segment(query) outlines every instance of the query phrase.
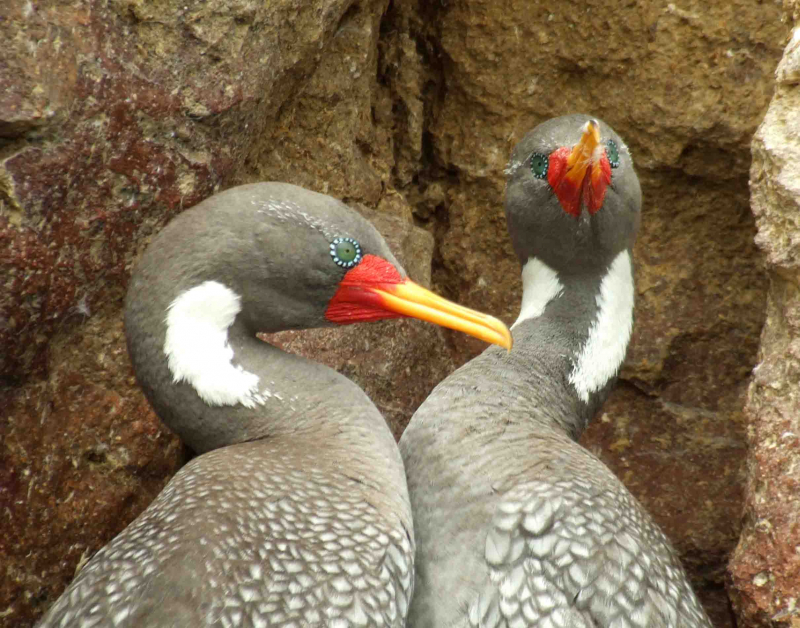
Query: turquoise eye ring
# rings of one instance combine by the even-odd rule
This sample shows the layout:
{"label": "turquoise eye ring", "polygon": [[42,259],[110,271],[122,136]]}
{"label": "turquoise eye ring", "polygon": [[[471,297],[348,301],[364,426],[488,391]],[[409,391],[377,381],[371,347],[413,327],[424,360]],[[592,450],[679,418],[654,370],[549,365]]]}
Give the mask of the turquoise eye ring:
{"label": "turquoise eye ring", "polygon": [[359,243],[355,239],[347,237],[337,237],[330,243],[330,253],[333,260],[337,265],[343,268],[348,269],[355,267],[363,258],[362,250]]}
{"label": "turquoise eye ring", "polygon": [[619,167],[620,163],[620,158],[618,149],[617,145],[615,141],[609,138],[606,143],[606,154],[611,168],[615,168]]}
{"label": "turquoise eye ring", "polygon": [[549,159],[547,155],[538,152],[532,154],[530,160],[531,171],[534,177],[540,179],[546,179],[549,167]]}

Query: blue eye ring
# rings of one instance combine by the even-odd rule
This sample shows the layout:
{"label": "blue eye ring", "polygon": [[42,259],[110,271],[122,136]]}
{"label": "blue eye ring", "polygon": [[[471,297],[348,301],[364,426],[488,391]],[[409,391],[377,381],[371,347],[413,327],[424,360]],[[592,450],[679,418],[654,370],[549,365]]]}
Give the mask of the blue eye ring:
{"label": "blue eye ring", "polygon": [[343,268],[348,269],[353,268],[361,262],[363,257],[361,246],[355,239],[347,237],[337,237],[330,243],[330,253],[334,263]]}
{"label": "blue eye ring", "polygon": [[611,139],[606,141],[606,154],[611,168],[618,168],[621,162],[617,145],[615,141]]}

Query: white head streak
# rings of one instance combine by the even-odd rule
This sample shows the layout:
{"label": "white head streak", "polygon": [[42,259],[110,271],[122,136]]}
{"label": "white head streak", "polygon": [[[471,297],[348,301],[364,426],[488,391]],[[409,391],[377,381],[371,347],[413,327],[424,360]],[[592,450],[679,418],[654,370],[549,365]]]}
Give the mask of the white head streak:
{"label": "white head streak", "polygon": [[509,178],[515,174],[516,170],[524,164],[524,160],[511,160],[503,172],[505,176]]}
{"label": "white head streak", "polygon": [[632,331],[633,323],[634,288],[631,259],[629,251],[625,250],[617,255],[603,279],[596,300],[598,308],[598,315],[590,330],[587,340],[577,358],[569,379],[584,402],[588,402],[590,394],[599,390],[617,373],[623,362]]}
{"label": "white head streak", "polygon": [[163,349],[175,383],[184,381],[191,385],[207,404],[214,406],[241,404],[249,408],[265,403],[267,397],[272,396],[268,391],[258,392],[259,376],[231,364],[235,353],[228,343],[228,330],[241,308],[240,296],[219,282],[207,281],[181,294],[168,306],[166,320],[166,337]]}
{"label": "white head streak", "polygon": [[518,318],[512,326],[512,329],[522,322],[526,320],[538,317],[543,313],[546,306],[549,302],[561,295],[564,289],[559,280],[557,272],[535,257],[530,257],[522,269],[523,295],[521,309]]}
{"label": "white head streak", "polygon": [[259,211],[268,211],[272,213],[282,222],[300,222],[317,231],[323,234],[328,240],[332,240],[335,236],[328,225],[308,213],[295,203],[284,199],[281,200],[271,199],[268,201],[252,201],[255,206],[259,207]]}

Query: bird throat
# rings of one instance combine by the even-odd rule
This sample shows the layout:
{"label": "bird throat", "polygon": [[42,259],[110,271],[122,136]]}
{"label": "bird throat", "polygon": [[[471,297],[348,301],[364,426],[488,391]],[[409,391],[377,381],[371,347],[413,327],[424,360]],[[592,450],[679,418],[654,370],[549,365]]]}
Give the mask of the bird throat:
{"label": "bird throat", "polygon": [[395,267],[378,256],[367,254],[361,263],[347,272],[340,282],[339,287],[330,302],[325,313],[326,319],[339,324],[347,324],[376,321],[391,318],[401,317],[402,314],[392,312],[383,307],[381,296],[365,288],[387,284],[396,284],[402,281],[402,277]]}
{"label": "bird throat", "polygon": [[[592,396],[603,390],[617,374],[624,360],[632,332],[633,321],[634,287],[630,252],[624,249],[614,259],[595,286],[594,303],[584,316],[578,316],[576,311],[572,309],[573,318],[578,326],[564,334],[565,338],[581,338],[576,345],[557,348],[559,352],[571,356],[571,368],[568,374],[568,380],[580,400],[588,404]],[[569,299],[569,291],[582,290],[588,286],[571,286],[561,279],[557,272],[536,258],[530,258],[523,268],[523,299],[520,315],[512,328],[516,328],[524,322],[538,319],[546,314],[549,306],[553,308],[552,316],[560,320],[567,320],[559,310],[567,306],[557,302],[561,299]]]}
{"label": "bird throat", "polygon": [[611,181],[611,167],[603,146],[598,146],[594,154],[582,156],[575,163],[570,163],[573,150],[567,147],[560,148],[550,154],[547,180],[565,212],[577,218],[580,217],[582,205],[593,216],[603,205],[607,188]]}

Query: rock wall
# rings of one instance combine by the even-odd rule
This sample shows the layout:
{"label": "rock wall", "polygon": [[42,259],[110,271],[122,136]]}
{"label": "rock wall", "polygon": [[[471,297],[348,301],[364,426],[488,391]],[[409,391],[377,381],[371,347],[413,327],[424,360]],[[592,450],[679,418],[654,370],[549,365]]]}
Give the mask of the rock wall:
{"label": "rock wall", "polygon": [[[738,537],[745,477],[746,421],[742,406],[764,319],[767,286],[783,286],[783,301],[771,296],[769,318],[791,328],[791,317],[779,315],[790,298],[795,275],[775,271],[770,285],[753,242],[755,228],[748,206],[749,143],[773,93],[773,72],[789,34],[777,4],[748,0],[688,0],[678,3],[631,0],[497,1],[335,0],[303,2],[83,0],[70,4],[12,0],[0,28],[0,235],[0,624],[27,626],[52,602],[83,561],[142,510],[186,457],[178,441],[155,419],[135,386],[122,339],[120,307],[131,265],[152,234],[178,212],[218,189],[257,179],[284,179],[375,209],[413,277],[430,277],[437,291],[513,321],[520,296],[519,272],[504,231],[502,171],[512,146],[530,127],[551,116],[573,111],[592,112],[612,124],[631,145],[647,201],[636,256],[638,291],[636,332],[622,382],[584,441],[625,480],[676,542],[718,626],[733,625],[723,585],[726,560]],[[363,385],[389,416],[396,434],[436,381],[482,348],[481,343],[415,324],[390,322],[357,334],[282,335],[277,342],[335,365]],[[763,241],[773,241],[770,233],[766,209],[758,219]]]}
{"label": "rock wall", "polygon": [[[745,409],[749,424],[748,479],[745,496],[745,516],[742,534],[730,565],[732,598],[744,625],[764,627],[787,627],[800,625],[800,552],[800,529],[797,524],[800,489],[800,398],[797,391],[800,378],[800,27],[796,26],[776,72],[776,91],[765,117],[754,138],[750,185],[752,206],[758,230],[756,241],[765,254],[769,281],[766,322],[761,339],[759,362],[749,389]],[[795,25],[800,17],[798,4],[792,2],[794,11]]]}

